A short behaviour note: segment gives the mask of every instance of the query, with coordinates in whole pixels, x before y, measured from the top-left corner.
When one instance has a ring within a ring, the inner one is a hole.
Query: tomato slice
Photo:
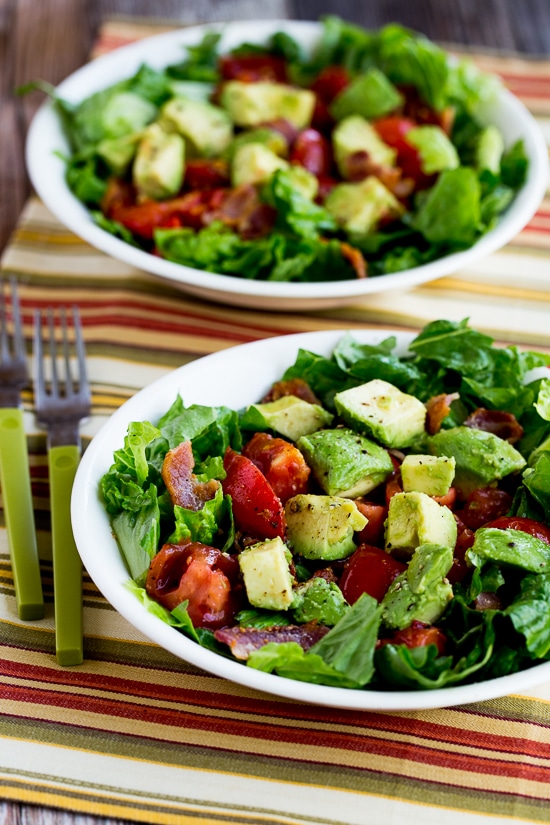
[[[164,545],[152,560],[146,581],[146,591],[150,596],[169,610],[172,610],[184,601],[188,599],[188,614],[194,626],[215,629],[231,623],[242,604],[242,588],[239,584],[239,567],[237,558],[225,554],[213,547],[195,542],[184,545]]]
[[[387,517],[387,506],[358,500],[354,501],[360,512],[368,519],[368,524],[357,535],[357,539],[360,544],[365,544],[379,546],[383,544],[384,536],[384,523]]]
[[[228,186],[230,181],[228,166],[225,160],[200,158],[201,159],[190,159],[186,161],[185,176],[185,184],[186,188],[191,190],[202,189],[207,189]]]
[[[452,584],[462,581],[468,573],[469,569],[465,559],[466,550],[474,544],[475,532],[468,528],[457,519],[458,525],[458,534],[453,556],[453,563],[447,575],[447,579]]]
[[[393,580],[406,569],[406,564],[401,562],[379,547],[364,544],[359,546],[349,560],[340,581],[340,588],[346,600],[352,604],[365,592],[380,602],[383,598]]]
[[[476,530],[490,522],[505,515],[509,510],[512,503],[512,497],[505,491],[495,488],[481,488],[472,492],[466,501],[463,508],[457,511],[457,515],[464,524],[472,530]]]
[[[416,148],[406,141],[406,134],[418,125],[414,120],[398,116],[392,116],[378,120],[372,123],[382,140],[387,144],[397,150],[397,165],[402,169],[404,177],[412,178],[415,182],[417,188],[423,188],[433,183],[433,176],[426,175],[422,170],[420,156]]]
[[[511,529],[521,531],[535,537],[550,545],[550,528],[538,521],[527,517],[500,517],[486,524],[483,526],[488,528]]]
[[[329,175],[332,165],[332,154],[330,144],[326,137],[317,130],[312,128],[308,128],[301,131],[296,138],[289,156],[290,162],[300,165],[316,176],[325,176]]]
[[[224,494],[231,496],[234,516],[237,528],[249,535],[263,539],[279,537],[284,538],[286,527],[283,505],[261,471],[251,460],[228,447],[224,457],[224,467],[227,474],[222,483]]]
[[[432,644],[437,645],[439,655],[444,655],[446,644],[446,637],[440,629],[434,626],[424,624],[418,621],[413,621],[409,627],[402,630],[395,631],[391,637],[380,640],[380,645],[389,644],[395,645],[404,644],[409,648],[413,648],[425,646]]]
[[[331,65],[323,69],[312,84],[311,88],[325,103],[329,103],[341,92],[348,86],[351,80],[350,74],[343,66],[337,65]]]
[[[219,66],[223,80],[239,80],[243,82],[276,82],[287,83],[286,63],[283,58],[269,55],[253,54],[244,54],[242,55],[228,55],[220,57]]]
[[[261,471],[277,496],[283,504],[291,497],[308,491],[308,482],[311,471],[300,451],[292,444],[283,439],[261,432],[255,434],[249,442],[243,447],[243,455],[250,459]]]

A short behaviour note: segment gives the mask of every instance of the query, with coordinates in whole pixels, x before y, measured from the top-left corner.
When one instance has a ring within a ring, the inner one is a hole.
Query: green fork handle
[[[27,444],[22,410],[17,408],[0,408],[0,480],[2,491],[5,518],[8,534],[18,613],[21,620],[34,620],[42,618],[44,614],[44,604],[37,547]]]
[[[75,445],[51,447],[49,451],[49,475],[51,508],[55,623],[56,633],[56,654],[58,663],[63,666],[82,664],[83,659],[83,640],[82,565],[75,543],[71,524],[70,507],[72,486],[80,458],[80,448]]]

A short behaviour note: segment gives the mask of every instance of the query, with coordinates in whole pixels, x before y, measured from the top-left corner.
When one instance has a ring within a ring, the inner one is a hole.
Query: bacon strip
[[[426,403],[427,412],[426,421],[426,431],[431,435],[437,433],[441,428],[441,423],[451,411],[451,403],[459,398],[459,393],[453,393],[451,394],[440,394],[429,399]]]
[[[524,430],[512,413],[496,410],[488,410],[484,408],[477,408],[464,422],[464,426],[489,432],[507,441],[512,444],[516,443],[522,437]]]
[[[162,467],[161,474],[164,482],[168,490],[173,504],[195,511],[201,510],[207,500],[213,499],[220,485],[219,480],[213,479],[206,482],[199,482],[192,472],[194,465],[194,458],[190,441],[184,441],[166,454]]]
[[[265,403],[275,401],[283,397],[291,395],[295,396],[311,404],[321,405],[321,403],[315,395],[306,381],[300,378],[295,378],[276,382],[272,386],[270,390],[264,397],[261,402]]]
[[[296,642],[305,650],[309,649],[329,631],[328,627],[311,623],[301,625],[275,626],[259,630],[251,627],[227,627],[215,631],[214,635],[217,641],[227,644],[236,658],[246,660],[252,652],[259,649],[270,642],[282,643],[287,642]]]

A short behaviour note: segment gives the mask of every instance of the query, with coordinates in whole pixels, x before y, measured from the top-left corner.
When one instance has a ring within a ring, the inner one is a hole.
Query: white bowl
[[[75,234],[109,255],[169,281],[187,292],[202,298],[243,306],[285,311],[325,308],[348,304],[368,294],[396,288],[409,288],[454,272],[500,248],[518,233],[530,219],[540,203],[546,189],[548,157],[545,141],[536,122],[523,105],[503,88],[495,100],[480,113],[480,120],[499,126],[509,146],[522,137],[530,163],[527,181],[497,225],[469,249],[403,272],[372,278],[320,283],[283,283],[259,281],[206,272],[164,260],[124,243],[98,227],[93,221],[84,205],[76,199],[65,182],[65,164],[54,152],[69,152],[58,116],[50,102],[44,104],[34,118],[27,138],[26,157],[30,177],[37,193],[49,209]],[[92,62],[74,73],[57,87],[57,95],[75,104],[93,93],[134,74],[143,62],[159,69],[182,60],[185,54],[184,46],[198,43],[205,33],[214,29],[224,32],[220,47],[225,51],[245,41],[263,42],[274,32],[284,29],[306,48],[311,48],[320,35],[321,27],[319,23],[280,20],[242,21],[222,25],[216,24],[188,28],[145,39],[117,50]]]
[[[122,447],[128,424],[133,421],[148,420],[154,423],[165,413],[180,393],[185,404],[225,405],[237,409],[258,400],[294,361],[300,347],[329,356],[344,331],[324,331],[272,338],[228,349],[194,361],[170,373],[141,391],[117,410],[92,441],[85,453],[76,476],[72,497],[72,522],[77,546],[87,571],[105,597],[127,620],[151,640],[182,659],[207,671],[245,686],[295,700],[328,706],[361,710],[408,710],[441,707],[481,701],[521,691],[550,679],[550,662],[537,665],[522,672],[483,682],[430,691],[389,691],[353,690],[305,683],[258,671],[201,647],[150,613],[126,587],[129,575],[112,532],[108,517],[99,495],[99,481],[112,464],[114,451]],[[354,337],[361,342],[375,344],[395,333],[382,330],[372,331],[353,331]],[[405,352],[412,335],[397,334],[400,355]]]

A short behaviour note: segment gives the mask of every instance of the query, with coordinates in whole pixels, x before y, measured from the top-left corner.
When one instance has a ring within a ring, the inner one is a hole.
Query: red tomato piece
[[[263,539],[279,537],[284,538],[286,527],[283,505],[261,471],[251,460],[228,447],[224,457],[224,467],[227,474],[222,483],[224,494],[231,496],[236,527],[247,534]]]
[[[527,517],[500,517],[484,525],[486,528],[511,529],[521,531],[529,534],[550,545],[550,528],[538,521]]]
[[[417,187],[424,187],[433,183],[433,176],[428,176],[422,171],[420,157],[417,149],[407,142],[406,137],[407,133],[418,125],[414,120],[398,116],[392,116],[373,122],[374,127],[384,142],[397,150],[397,165],[402,169],[404,177],[413,178]]]
[[[465,578],[469,571],[465,558],[465,552],[474,544],[475,535],[473,531],[457,520],[458,526],[458,534],[453,556],[453,563],[447,575],[447,578],[451,584],[461,581]]]
[[[308,482],[311,471],[300,451],[292,444],[281,438],[274,437],[266,433],[259,432],[244,446],[242,454],[251,460],[261,471],[277,496],[283,504],[291,497],[308,492]]]
[[[332,156],[330,144],[326,137],[314,128],[309,128],[301,131],[296,138],[289,156],[290,162],[300,165],[316,176],[321,175],[325,176],[329,174],[332,166]]]
[[[229,184],[229,175],[227,163],[225,161],[217,159],[191,159],[186,162],[185,175],[185,184],[187,188],[191,190],[200,189],[208,189],[226,186]]]
[[[226,80],[239,80],[243,82],[256,82],[265,81],[287,83],[286,65],[283,58],[269,55],[245,54],[243,55],[227,55],[220,58],[219,66],[222,77]]]
[[[340,581],[340,587],[346,600],[352,605],[365,592],[380,602],[383,598],[393,580],[406,569],[406,564],[399,561],[379,547],[364,544],[359,546],[350,558]]]
[[[457,492],[454,487],[450,487],[448,491],[445,495],[439,496],[431,496],[435,501],[441,505],[446,506],[452,510],[456,502],[457,496]]]
[[[215,629],[231,623],[242,604],[242,587],[238,584],[239,568],[237,558],[225,554],[215,548],[196,542],[185,545],[164,545],[152,560],[146,581],[146,590],[149,595],[169,610],[172,610],[184,601],[188,599],[188,614],[194,626]]]
[[[348,86],[351,80],[349,72],[343,66],[333,65],[325,68],[321,71],[312,85],[311,88],[325,103],[329,103]]]
[[[443,655],[445,651],[446,641],[446,637],[440,629],[434,626],[426,625],[418,621],[413,621],[409,627],[402,630],[395,631],[392,636],[381,640],[381,644],[393,644],[395,645],[404,644],[409,648],[413,648],[425,646],[432,644],[437,646],[439,655]]]
[[[386,505],[389,505],[389,502],[393,496],[399,493],[403,492],[401,477],[400,471],[394,471],[388,478],[385,485],[385,495]]]
[[[365,544],[378,546],[383,543],[384,535],[384,523],[387,516],[387,507],[379,504],[355,500],[355,504],[360,511],[368,520],[368,524],[357,535],[357,539],[361,544]]]
[[[512,498],[507,492],[494,488],[482,488],[472,492],[467,499],[463,508],[457,511],[457,514],[463,523],[472,530],[476,530],[490,522],[506,514],[509,510],[512,502]]]

